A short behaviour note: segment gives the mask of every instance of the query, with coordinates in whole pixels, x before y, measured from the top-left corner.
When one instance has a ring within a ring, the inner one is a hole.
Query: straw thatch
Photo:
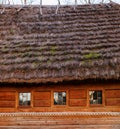
[[[63,6],[59,8],[57,14],[55,14],[56,8],[55,6],[46,6],[42,7],[42,11],[43,15],[40,14],[40,10],[38,6],[24,7],[20,10],[18,6],[5,7],[4,13],[3,10],[4,6],[0,6],[0,11],[3,11],[0,15],[0,82],[54,82],[66,80],[70,80],[99,79],[120,79],[120,5],[114,4],[106,4],[104,5],[87,5],[77,6],[74,10],[74,7],[70,6]]]

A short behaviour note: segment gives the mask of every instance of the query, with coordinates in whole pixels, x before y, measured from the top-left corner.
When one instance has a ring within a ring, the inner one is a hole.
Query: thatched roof
[[[83,5],[77,6],[75,10],[72,6],[63,6],[58,9],[58,13],[55,15],[56,6],[48,6],[42,7],[43,15],[40,14],[40,10],[38,6],[24,7],[20,9],[16,6],[6,7],[4,13],[3,11],[3,6],[0,6],[0,10],[2,13],[0,15],[0,81],[3,82],[54,82],[66,80],[73,80],[96,79],[120,79],[120,5],[114,4],[106,4],[104,5]]]

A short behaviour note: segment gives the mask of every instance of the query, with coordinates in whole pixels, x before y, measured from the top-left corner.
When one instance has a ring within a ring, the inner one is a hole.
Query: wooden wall
[[[62,84],[44,85],[40,84],[8,84],[6,85],[0,84],[0,112],[20,112],[20,111],[24,112],[29,111],[27,112],[36,111],[42,111],[42,112],[46,111],[51,112],[51,111],[55,112],[64,111],[104,111],[102,112],[109,111],[119,111],[120,113],[120,83],[114,84],[106,83],[105,85],[104,83],[100,84],[96,83],[90,84],[64,84],[60,83]],[[102,97],[102,102],[104,102],[100,105],[90,105],[89,102],[89,91],[91,90],[101,90],[103,94]],[[19,101],[18,96],[19,92],[31,92],[31,106],[27,107],[19,107]],[[65,91],[67,95],[66,101],[66,105],[54,105],[53,97],[53,93],[57,91]]]
[[[51,105],[51,92],[49,91],[35,91],[33,95],[33,101],[34,99],[33,103],[33,106],[36,107],[50,107]]]
[[[9,107],[14,108],[15,106],[15,94],[16,96],[15,91],[0,91],[0,108],[3,107],[4,108],[8,108]]]
[[[87,93],[86,89],[70,89],[69,92],[69,106],[78,106],[79,107],[88,105],[87,104]]]
[[[106,89],[105,92],[105,102],[106,106],[120,106],[120,89]]]

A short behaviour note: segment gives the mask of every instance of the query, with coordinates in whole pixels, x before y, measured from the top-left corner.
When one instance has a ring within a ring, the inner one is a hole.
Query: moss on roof
[[[58,11],[58,14],[55,14],[56,6],[42,6],[43,14],[44,15],[40,15],[39,8],[38,6],[30,6],[23,7],[20,11],[18,6],[11,6],[5,7],[5,12],[0,15],[0,80],[2,82],[41,82],[71,80],[82,80],[91,78],[104,79],[120,79],[120,5],[116,4],[106,4],[101,5],[81,5],[77,6],[75,10],[72,6],[61,6]],[[2,10],[4,6],[0,6],[0,11]]]

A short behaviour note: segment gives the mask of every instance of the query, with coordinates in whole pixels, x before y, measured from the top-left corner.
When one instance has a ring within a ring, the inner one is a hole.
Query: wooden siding
[[[20,114],[12,113],[8,113],[2,114],[0,112],[0,129],[21,129],[55,129],[114,129],[120,129],[120,115],[119,113],[112,113],[114,112],[108,113],[92,113],[88,112],[88,114],[84,113],[79,113],[79,114],[74,112],[64,113],[63,112],[57,113],[33,113],[29,112],[31,113],[18,113]],[[115,114],[119,114],[119,115],[117,115]]]
[[[47,107],[51,106],[51,92],[49,91],[35,91],[33,95],[33,98],[34,102],[33,100],[34,106],[35,107]]]
[[[7,108],[12,107],[10,108],[15,108],[15,98],[16,96],[14,91],[0,91],[0,107],[1,107],[5,108],[3,107]]]
[[[50,85],[42,85],[40,84],[27,86],[30,84],[23,85],[25,84],[19,84],[19,86],[11,86],[13,85],[2,86],[2,84],[1,83],[0,92],[0,112],[46,112],[65,112],[69,111],[69,112],[73,111],[80,112],[84,111],[91,112],[102,112],[107,111],[105,112],[115,111],[120,112],[120,85],[119,83],[117,84],[76,84],[78,85],[70,84],[66,84],[56,85],[58,84]],[[89,103],[89,91],[92,90],[102,90],[103,95],[102,96],[102,104],[94,105],[91,106]],[[19,100],[18,93],[22,91],[23,92],[31,92],[31,105],[28,107],[19,107]],[[53,94],[57,91],[62,91],[66,92],[66,105],[54,105],[54,98]]]
[[[105,92],[106,98],[105,96],[106,99],[105,100],[106,106],[120,106],[120,89],[108,89],[110,90],[106,90]]]
[[[70,99],[83,99],[87,98],[87,96],[86,89],[79,89],[75,90],[73,89],[72,91],[72,89],[69,91],[70,95]]]
[[[75,89],[77,90],[72,89],[70,90],[69,91],[69,99],[70,97],[69,101],[69,105],[72,106],[86,106],[87,104],[87,94],[86,89]]]
[[[72,106],[86,106],[87,103],[85,98],[85,100],[83,99],[79,100],[81,99],[76,100],[78,99],[73,100],[75,99],[71,100],[70,99],[69,105]]]
[[[120,98],[120,89],[110,89],[105,91],[107,92],[104,94],[106,94],[106,98]]]
[[[114,99],[106,99],[106,106],[120,106],[120,99],[116,99],[118,98]]]

